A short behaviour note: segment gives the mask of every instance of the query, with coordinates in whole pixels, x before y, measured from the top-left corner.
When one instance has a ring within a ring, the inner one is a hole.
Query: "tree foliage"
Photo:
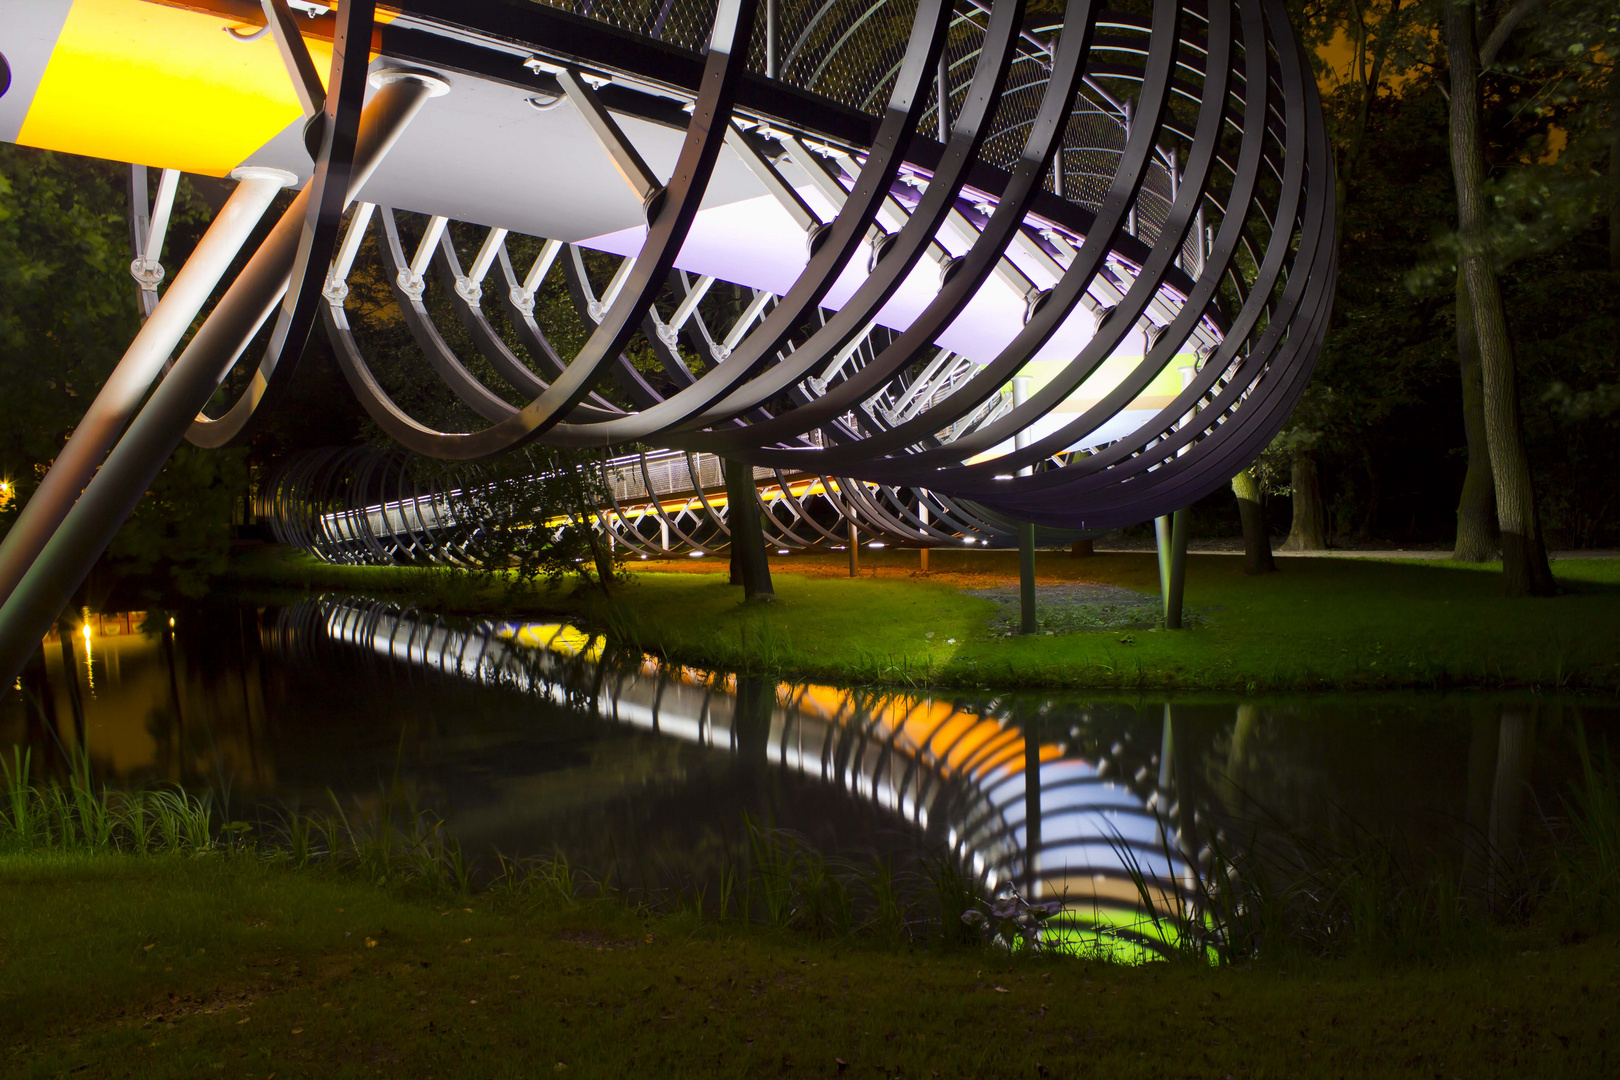
[[[6,531],[139,328],[135,285],[131,277],[126,172],[122,166],[0,144],[0,384],[6,397],[4,425],[0,425],[0,471],[16,493],[0,509],[0,535]],[[188,596],[205,590],[207,577],[223,568],[230,546],[232,508],[245,491],[246,475],[241,452],[217,454],[182,452],[169,464],[111,547],[111,562],[122,571],[159,576]],[[176,206],[176,219],[183,223],[207,213],[186,184]]]
[[[413,470],[444,495],[444,508],[454,525],[438,538],[458,562],[487,575],[502,575],[515,584],[544,578],[554,586],[571,575],[607,594],[620,572],[621,554],[607,536],[597,510],[611,500],[603,456],[597,452],[532,446],[479,462],[455,463],[416,459]]]

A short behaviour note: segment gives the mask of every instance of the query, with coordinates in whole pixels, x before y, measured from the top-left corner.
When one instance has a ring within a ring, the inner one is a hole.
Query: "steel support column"
[[[244,169],[238,173],[239,184],[138,333],[0,545],[0,603],[8,597],[79,498],[202,307],[280,189],[297,181],[293,174],[266,169]]]
[[[301,290],[300,273],[323,282],[342,211],[428,97],[445,90],[444,83],[429,76],[393,77],[360,116],[374,7],[370,2],[348,0],[340,11],[340,25],[334,49],[325,144],[314,176],[237,278],[158,387],[0,609],[0,678],[9,683],[112,539],[260,325],[275,311],[282,294]],[[358,67],[345,65],[345,42],[356,42]],[[286,342],[296,354],[303,342]]]
[[[1175,630],[1182,629],[1184,580],[1187,543],[1187,510],[1183,509],[1155,519],[1155,526],[1165,629]]]

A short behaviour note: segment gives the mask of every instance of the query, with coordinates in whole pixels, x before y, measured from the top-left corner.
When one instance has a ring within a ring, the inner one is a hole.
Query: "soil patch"
[[[1059,634],[1077,632],[1152,629],[1162,620],[1161,600],[1157,596],[1107,584],[1085,583],[1036,584],[1037,625],[1041,633]],[[1018,586],[1013,585],[962,590],[965,595],[991,600],[997,604],[997,613],[991,624],[993,632],[1000,634],[1017,633],[1020,619],[1020,599]]]

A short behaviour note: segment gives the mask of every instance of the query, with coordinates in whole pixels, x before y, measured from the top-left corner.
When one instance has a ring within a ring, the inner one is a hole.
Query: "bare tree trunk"
[[[1237,499],[1245,546],[1245,574],[1252,575],[1275,572],[1277,568],[1271,549],[1269,528],[1261,499],[1261,490],[1252,468],[1240,473],[1232,479],[1232,487]]]
[[[1484,414],[1484,395],[1477,339],[1466,283],[1459,267],[1456,290],[1457,350],[1461,376],[1462,407],[1467,449],[1467,467],[1457,510],[1457,529],[1453,558],[1458,561],[1481,563],[1494,559],[1497,551],[1495,500]]]
[[[1473,5],[1465,0],[1445,0],[1446,36],[1451,85],[1450,104],[1451,155],[1457,195],[1460,256],[1478,341],[1482,377],[1486,438],[1490,454],[1502,548],[1504,585],[1508,596],[1551,595],[1555,587],[1542,540],[1531,475],[1519,428],[1516,375],[1499,282],[1484,242],[1487,211],[1484,190],[1484,164],[1480,130],[1477,51]]]
[[[1609,221],[1609,270],[1620,270],[1620,68],[1613,68],[1610,75],[1611,99],[1609,110],[1610,143],[1609,166],[1609,178],[1611,187]]]
[[[1326,517],[1320,489],[1320,481],[1314,457],[1307,451],[1295,450],[1291,462],[1291,477],[1293,512],[1291,532],[1282,546],[1282,550],[1297,551],[1315,551],[1326,550]]]

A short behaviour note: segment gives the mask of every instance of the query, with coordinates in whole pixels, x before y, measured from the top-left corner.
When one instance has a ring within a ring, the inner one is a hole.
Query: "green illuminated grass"
[[[1032,957],[869,950],[636,914],[613,902],[520,917],[491,910],[484,901],[430,903],[320,872],[296,871],[252,857],[0,856],[0,1024],[0,1073],[10,1077],[289,1077],[996,1076],[1604,1076],[1620,1016],[1620,947],[1614,939],[1421,966],[1305,962],[1223,971],[1164,963],[1135,968]]]
[[[740,589],[725,584],[723,561],[704,559],[702,568],[670,563],[638,572],[611,602],[592,591],[511,591],[440,571],[328,567],[297,557],[267,555],[240,569],[242,581],[361,591],[398,590],[429,609],[487,613],[548,611],[579,618],[683,662],[800,677],[937,687],[1273,690],[1525,687],[1599,690],[1620,689],[1620,559],[1570,560],[1554,564],[1565,592],[1551,599],[1504,599],[1498,570],[1439,561],[1291,557],[1276,575],[1244,577],[1239,557],[1195,554],[1188,559],[1186,601],[1196,625],[1188,630],[1083,631],[1028,639],[993,634],[994,604],[959,591],[1016,581],[1014,553],[936,552],[931,575],[917,575],[915,551],[863,554],[861,578],[837,577],[837,557],[793,556],[775,564],[776,604],[742,604]],[[1150,553],[1108,554],[1083,559],[1041,552],[1036,571],[1043,582],[1091,581],[1152,593],[1157,589],[1156,563]]]

